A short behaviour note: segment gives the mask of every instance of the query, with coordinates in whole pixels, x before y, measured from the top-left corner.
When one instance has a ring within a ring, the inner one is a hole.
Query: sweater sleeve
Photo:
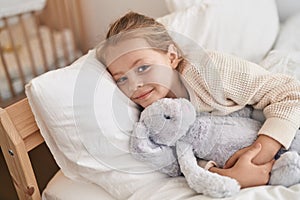
[[[260,66],[237,57],[215,52],[210,52],[209,55],[214,66],[219,73],[220,82],[222,83],[225,101],[233,101],[235,105],[239,105],[243,106],[247,105],[251,105],[256,109],[262,109],[266,119],[258,134],[263,134],[271,137],[281,143],[285,148],[289,148],[290,144],[294,137],[296,132],[300,125],[300,85],[299,81],[288,75],[271,73]]]

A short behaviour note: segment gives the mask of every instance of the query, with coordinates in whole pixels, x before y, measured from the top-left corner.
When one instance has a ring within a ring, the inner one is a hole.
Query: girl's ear
[[[174,69],[176,69],[180,60],[178,57],[177,48],[173,45],[175,44],[170,44],[168,48],[168,52],[167,54],[169,58],[170,62],[170,66]]]

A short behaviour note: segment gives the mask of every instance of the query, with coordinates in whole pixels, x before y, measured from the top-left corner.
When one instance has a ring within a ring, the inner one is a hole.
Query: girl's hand
[[[235,153],[228,159],[223,167],[225,169],[227,169],[233,167],[235,164],[243,154],[253,147],[254,143],[253,145],[246,147],[240,150]]]
[[[252,148],[257,144],[259,143],[262,145],[262,149],[261,150],[258,154],[253,160],[252,162],[255,164],[259,165],[267,163],[271,161],[274,157],[278,151],[281,147],[281,144],[272,138],[265,135],[259,135],[258,139],[251,145],[238,151],[233,155],[229,158],[224,166],[224,169],[227,169],[233,167],[240,157]]]
[[[258,143],[257,144],[248,149],[245,153],[242,154],[233,167],[226,169],[222,169],[214,167],[210,168],[209,171],[217,173],[221,175],[227,176],[233,178],[237,180],[241,186],[241,188],[250,187],[267,184],[269,179],[271,170],[274,162],[274,160],[262,165],[257,165],[252,162],[253,159],[258,155],[261,150],[261,145],[262,144]]]

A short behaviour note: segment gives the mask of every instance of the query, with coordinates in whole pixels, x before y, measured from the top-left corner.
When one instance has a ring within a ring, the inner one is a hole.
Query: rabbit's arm
[[[178,141],[176,146],[176,150],[180,167],[182,172],[184,175],[190,187],[199,193],[210,196],[215,197],[224,197],[231,196],[237,193],[241,189],[237,181],[228,177],[222,176],[218,174],[209,172],[209,171],[202,168],[198,166],[196,157],[194,155],[192,147],[190,144],[182,141]]]

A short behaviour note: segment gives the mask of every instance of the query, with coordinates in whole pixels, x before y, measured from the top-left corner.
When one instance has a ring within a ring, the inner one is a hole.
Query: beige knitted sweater
[[[233,56],[217,52],[207,52],[207,56],[203,56],[191,65],[185,67],[182,72],[183,78],[190,89],[188,89],[191,101],[198,111],[205,111],[224,115],[240,109],[247,105],[252,105],[255,109],[259,109],[263,110],[266,120],[258,134],[264,134],[273,138],[282,144],[285,148],[289,148],[290,145],[300,124],[300,82],[293,78],[282,74],[273,74],[256,64]]]

